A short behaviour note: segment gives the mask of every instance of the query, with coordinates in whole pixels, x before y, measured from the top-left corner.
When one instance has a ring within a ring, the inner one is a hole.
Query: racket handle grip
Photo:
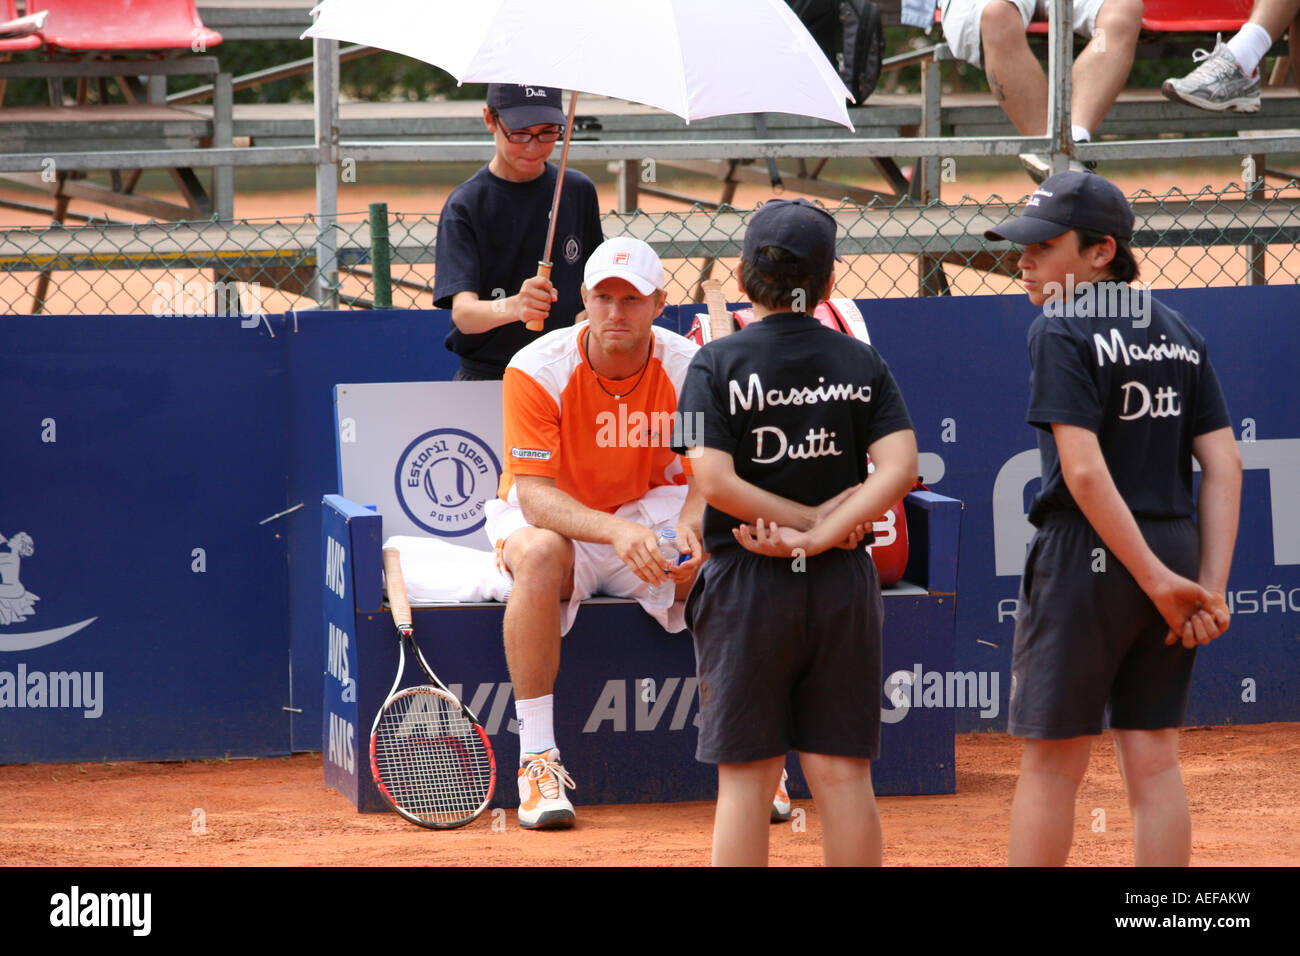
[[[539,262],[538,266],[537,277],[545,279],[549,281],[551,276],[552,264],[548,262]],[[534,320],[526,323],[526,328],[532,331],[542,331],[544,327],[544,320]]]
[[[386,586],[394,623],[403,634],[409,633],[412,627],[412,615],[407,596],[406,587],[400,561],[400,552],[394,548],[384,548],[382,555]]]

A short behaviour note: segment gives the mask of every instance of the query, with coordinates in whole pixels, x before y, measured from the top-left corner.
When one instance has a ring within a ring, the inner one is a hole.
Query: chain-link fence
[[[317,282],[318,220],[310,216],[294,219],[132,224],[92,224],[74,228],[23,228],[0,232],[0,305],[7,313],[200,315],[276,313],[317,307],[324,300]],[[838,267],[835,296],[856,298],[1018,292],[1015,248],[985,240],[983,230],[1016,214],[1023,197],[1007,202],[995,196],[988,200],[920,205],[913,203],[830,206],[839,226],[838,248],[845,262]],[[1283,187],[1232,187],[1186,194],[1176,189],[1159,196],[1142,190],[1130,197],[1136,213],[1135,245],[1143,280],[1153,288],[1300,283],[1300,184],[1293,180]],[[337,298],[341,308],[368,308],[391,301],[393,308],[432,308],[437,215],[390,213],[373,227],[370,214],[340,215],[326,232],[337,259]],[[649,242],[663,258],[669,277],[669,303],[699,301],[698,282],[709,275],[722,280],[728,300],[741,299],[732,276],[751,210],[723,209],[605,216],[605,236],[632,235]],[[390,283],[383,283],[385,249]]]

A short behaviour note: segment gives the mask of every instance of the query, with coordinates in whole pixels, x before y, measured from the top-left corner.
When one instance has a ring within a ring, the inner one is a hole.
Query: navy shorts
[[[695,638],[701,721],[696,759],[706,763],[743,763],[784,755],[790,750],[874,760],[879,754],[882,601],[876,568],[866,552],[834,549],[808,559],[800,571],[794,559],[765,557],[744,551],[715,554],[704,564],[686,603],[686,621]]]
[[[1061,512],[1050,515],[1032,538],[1021,583],[1012,660],[1008,731],[1017,736],[1053,740],[1100,734],[1106,724],[1115,729],[1156,730],[1182,726],[1196,650],[1164,644],[1169,626],[1127,570],[1110,552],[1080,513]],[[1199,570],[1199,534],[1191,518],[1138,520],[1140,531],[1156,555],[1174,572],[1195,580]]]

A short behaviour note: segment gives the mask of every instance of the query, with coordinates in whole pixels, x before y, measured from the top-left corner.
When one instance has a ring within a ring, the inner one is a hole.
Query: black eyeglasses
[[[533,133],[525,131],[515,131],[507,129],[498,119],[498,125],[508,142],[518,145],[525,145],[535,139],[541,144],[551,144],[557,142],[562,136],[562,131],[557,128],[552,128],[539,133]]]

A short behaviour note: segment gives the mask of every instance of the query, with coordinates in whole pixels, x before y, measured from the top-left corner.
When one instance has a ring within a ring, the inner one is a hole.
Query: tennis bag
[[[830,63],[835,64],[842,44],[842,29],[840,4],[839,0],[786,0],[787,4],[803,23]]]
[[[878,4],[869,0],[786,0],[787,4],[801,20],[830,63],[834,66],[853,96],[855,104],[862,104],[873,92],[879,78],[885,46],[882,17]]]
[[[874,544],[868,547],[878,572],[881,587],[891,587],[902,578],[908,559],[908,537],[904,505],[900,499],[879,521],[873,523]],[[870,345],[870,340],[863,316],[852,299],[831,299],[820,302],[813,314],[823,325],[852,336]],[[687,336],[702,346],[712,338],[707,313],[698,313]],[[753,308],[742,308],[731,313],[739,329],[753,321]],[[875,468],[868,458],[868,474]]]
[[[876,87],[881,71],[885,42],[881,13],[878,5],[870,0],[844,0],[838,5],[842,26],[842,46],[838,64],[840,76],[853,96],[856,104],[864,103]]]

